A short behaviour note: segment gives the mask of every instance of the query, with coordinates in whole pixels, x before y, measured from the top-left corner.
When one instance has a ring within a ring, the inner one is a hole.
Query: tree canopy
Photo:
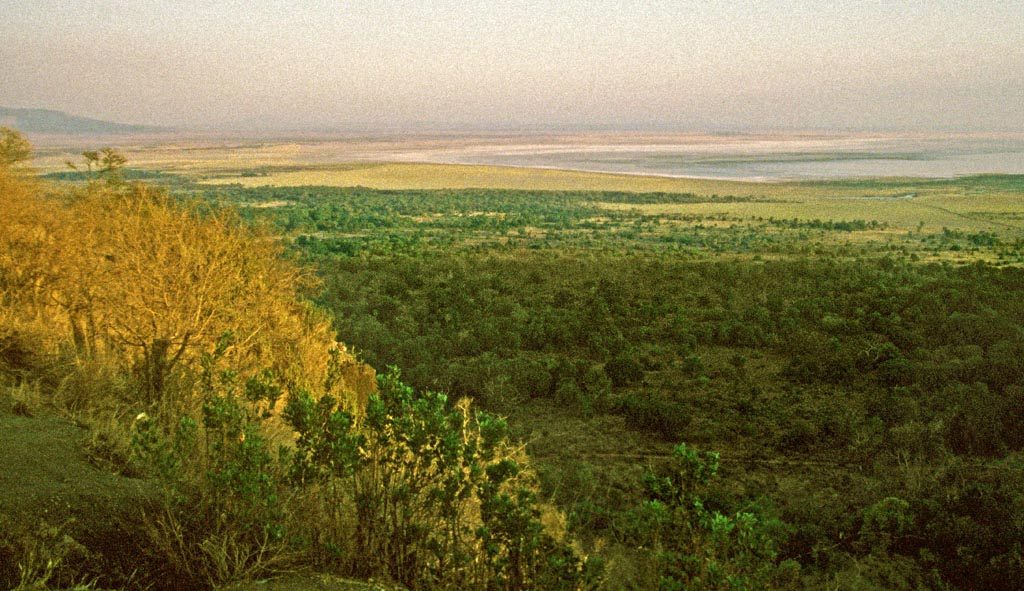
[[[31,143],[18,131],[5,126],[0,126],[0,167],[8,167],[27,160],[31,157],[32,151]]]

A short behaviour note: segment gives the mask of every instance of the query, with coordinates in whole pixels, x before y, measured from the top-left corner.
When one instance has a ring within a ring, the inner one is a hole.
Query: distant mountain
[[[118,123],[76,116],[57,111],[44,109],[29,109],[0,107],[0,125],[15,128],[26,133],[59,134],[122,134],[163,132],[171,129],[164,127]]]

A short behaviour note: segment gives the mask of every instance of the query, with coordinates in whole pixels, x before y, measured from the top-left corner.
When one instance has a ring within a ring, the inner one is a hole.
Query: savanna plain
[[[0,177],[0,423],[0,585],[20,589],[722,589],[1020,589],[1024,564],[1024,175],[991,174],[752,181],[514,166],[394,154],[444,150],[447,139],[365,141],[348,158],[324,140],[158,141],[104,151],[52,141],[32,148],[18,132],[4,128]]]

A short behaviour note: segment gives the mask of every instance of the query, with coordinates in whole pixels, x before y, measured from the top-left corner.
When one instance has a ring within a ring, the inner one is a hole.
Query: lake
[[[762,136],[696,135],[624,135],[532,136],[481,139],[476,142],[457,141],[447,146],[411,150],[391,155],[400,160],[538,167],[621,173],[744,180],[800,180],[888,176],[931,177],[951,177],[985,173],[1024,174],[1024,136],[1007,134],[977,135],[785,135]]]

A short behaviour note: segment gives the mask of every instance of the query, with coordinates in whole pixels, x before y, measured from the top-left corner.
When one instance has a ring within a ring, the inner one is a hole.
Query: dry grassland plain
[[[490,165],[384,161],[438,148],[440,141],[391,139],[341,142],[294,141],[186,141],[140,144],[124,149],[132,167],[175,173],[205,185],[363,187],[390,190],[423,189],[501,189],[539,191],[598,191],[650,193],[687,193],[702,196],[746,196],[753,201],[640,205],[602,202],[603,207],[633,209],[649,215],[670,214],[719,215],[806,220],[862,220],[882,222],[892,229],[987,231],[1006,237],[1024,236],[1024,183],[979,183],[911,178],[891,178],[861,181],[754,182]],[[35,164],[43,172],[60,170],[75,151],[66,147],[43,147]],[[337,158],[353,158],[348,162],[337,162]]]

